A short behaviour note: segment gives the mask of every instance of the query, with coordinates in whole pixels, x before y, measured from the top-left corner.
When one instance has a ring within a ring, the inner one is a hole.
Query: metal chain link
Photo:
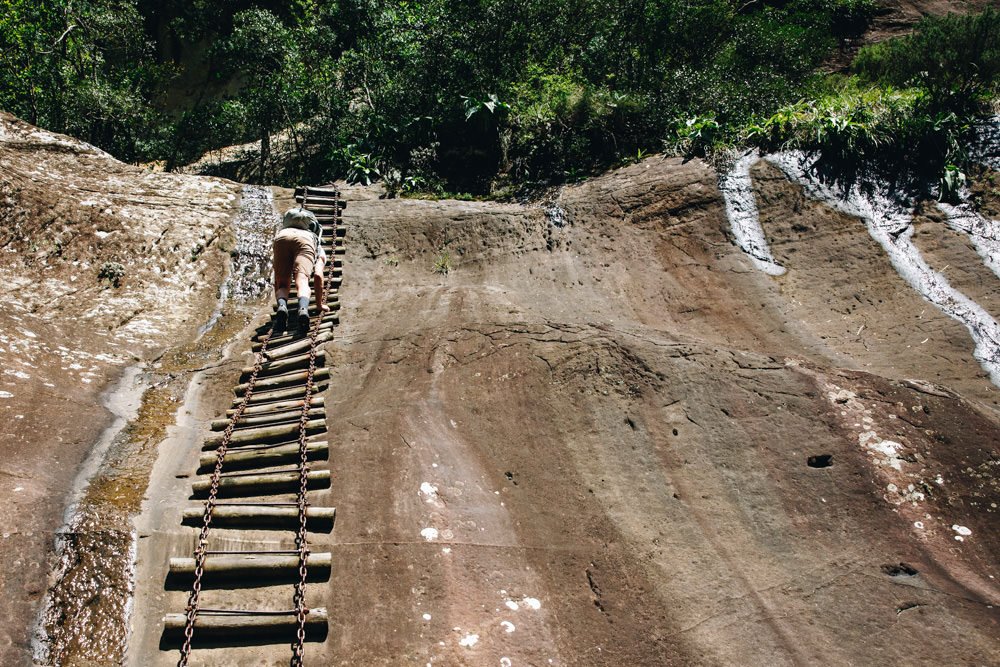
[[[299,579],[296,583],[293,599],[297,617],[296,641],[293,646],[292,667],[302,667],[305,638],[305,630],[308,611],[306,604],[305,592],[308,575],[307,564],[309,553],[307,530],[308,455],[307,446],[307,427],[309,420],[309,408],[314,387],[314,375],[316,367],[317,349],[317,340],[324,313],[319,299],[317,299],[317,317],[311,329],[310,338],[309,364],[306,381],[305,398],[299,423],[300,481],[298,500],[299,525],[296,541],[299,557]],[[326,286],[329,282],[333,260],[325,266],[324,292],[321,296],[326,301]],[[337,222],[339,191],[334,193],[334,228]],[[308,195],[308,188],[304,188],[303,207]],[[333,237],[335,244],[336,234],[335,229]]]
[[[209,532],[213,516],[224,461],[234,429],[241,418],[253,394],[257,378],[263,366],[266,350],[274,331],[273,320],[272,326],[261,341],[262,345],[255,358],[255,363],[243,397],[225,430],[218,448],[215,466],[211,479],[211,484],[203,515],[203,522],[195,552],[195,564],[194,581],[186,610],[186,622],[184,630],[184,639],[177,667],[186,667],[190,656],[193,634],[198,612]]]

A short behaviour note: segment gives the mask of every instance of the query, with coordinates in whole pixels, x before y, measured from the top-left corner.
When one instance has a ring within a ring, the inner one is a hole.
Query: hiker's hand
[[[325,303],[324,303],[320,305],[320,312],[322,313],[326,313],[331,311],[330,306]]]

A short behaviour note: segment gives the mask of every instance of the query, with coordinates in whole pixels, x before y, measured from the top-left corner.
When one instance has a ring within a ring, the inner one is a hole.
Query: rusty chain
[[[193,634],[198,612],[209,532],[213,516],[224,461],[234,429],[241,418],[253,394],[257,378],[263,366],[266,350],[274,331],[273,320],[272,325],[265,336],[261,341],[262,345],[255,357],[255,363],[247,384],[247,388],[241,401],[223,433],[221,442],[217,450],[216,462],[211,479],[211,484],[203,515],[203,521],[195,553],[195,564],[194,581],[186,610],[186,621],[184,631],[184,639],[177,667],[186,667],[190,656]]]
[[[293,646],[292,667],[302,667],[306,624],[308,611],[306,605],[305,592],[308,575],[307,564],[309,554],[307,530],[308,455],[307,446],[307,428],[309,420],[309,409],[314,388],[314,375],[316,367],[317,347],[316,343],[324,314],[319,298],[317,298],[317,317],[311,329],[309,363],[306,382],[305,397],[299,423],[300,483],[298,502],[299,525],[296,541],[299,557],[299,579],[295,586],[295,592],[293,598],[297,619],[296,640]],[[323,300],[327,299],[326,293],[328,282],[334,262],[335,252],[331,252],[331,256],[325,268],[324,285]],[[334,193],[334,231],[332,238],[336,246],[336,233],[339,191]],[[303,207],[308,196],[308,188],[304,188]],[[320,242],[318,238],[317,248]]]

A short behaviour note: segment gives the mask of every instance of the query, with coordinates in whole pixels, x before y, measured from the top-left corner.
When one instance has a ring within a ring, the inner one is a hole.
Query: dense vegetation
[[[750,123],[742,131],[745,139],[768,148],[800,148],[817,151],[821,154],[820,166],[840,178],[873,172],[918,189],[944,176],[941,196],[954,197],[953,177],[964,163],[970,125],[980,114],[991,113],[1000,93],[1000,12],[988,9],[984,14],[924,19],[912,35],[862,48],[853,62],[854,76],[831,76],[815,84],[807,98],[783,107],[770,116]]]
[[[874,163],[903,152],[927,152],[935,169],[960,159],[957,139],[972,116],[997,95],[999,13],[924,22],[912,38],[864,49],[856,59],[854,77],[817,75],[817,68],[865,28],[874,10],[872,0],[489,0],[299,0],[279,3],[235,0],[0,0],[0,106],[37,124],[84,138],[129,161],[162,160],[171,169],[221,145],[261,141],[255,177],[261,180],[385,179],[395,189],[487,192],[518,184],[568,179],[657,150],[702,153],[742,144],[823,148],[834,162],[853,155]],[[279,160],[273,158],[271,137],[280,132],[286,149]]]

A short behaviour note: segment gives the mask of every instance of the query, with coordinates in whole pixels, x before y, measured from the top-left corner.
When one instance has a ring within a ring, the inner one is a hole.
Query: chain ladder
[[[194,581],[186,610],[186,622],[184,630],[184,639],[177,667],[186,667],[190,656],[195,624],[198,614],[205,558],[207,554],[208,536],[216,502],[224,461],[235,426],[241,418],[253,394],[257,378],[263,366],[266,351],[274,330],[273,324],[261,341],[262,347],[255,357],[255,362],[243,397],[223,433],[222,440],[218,448],[215,466],[211,479],[211,484],[203,515],[203,521],[195,553],[195,564]]]
[[[307,564],[309,553],[307,533],[307,508],[308,476],[307,427],[310,419],[309,410],[314,387],[314,376],[316,365],[318,332],[324,315],[321,304],[317,298],[318,315],[310,331],[309,365],[307,375],[304,401],[299,423],[300,483],[298,498],[298,510],[299,524],[295,543],[299,557],[299,579],[296,583],[293,601],[297,618],[296,640],[293,646],[292,667],[302,667],[308,610],[306,606],[305,590],[308,575]],[[326,287],[329,283],[330,272],[334,262],[332,257],[325,268],[323,300],[326,300]],[[334,229],[337,224],[337,214],[339,203],[334,206]],[[303,208],[308,197],[308,188],[303,188]],[[331,236],[336,242],[336,228]],[[335,195],[335,202],[339,197],[339,191]]]
[[[299,524],[296,539],[296,550],[299,556],[299,577],[293,598],[297,620],[296,638],[291,664],[295,667],[302,667],[308,609],[306,608],[305,591],[308,574],[307,563],[309,552],[307,537],[307,525],[308,459],[307,440],[309,413],[314,386],[319,328],[324,315],[321,309],[310,331],[309,364],[302,410],[299,423],[300,483],[297,500]],[[198,613],[205,559],[208,552],[208,536],[216,502],[224,461],[235,426],[241,418],[253,394],[256,381],[264,363],[269,342],[275,332],[273,324],[261,341],[261,347],[255,357],[255,363],[243,397],[224,432],[217,453],[216,463],[211,479],[211,485],[203,516],[203,522],[195,554],[195,566],[194,581],[186,610],[186,620],[183,643],[177,667],[186,667],[190,656],[195,625]],[[339,204],[335,204],[334,226],[336,229]],[[303,208],[308,197],[308,189],[304,187]],[[326,279],[334,262],[330,261],[326,268]],[[337,238],[334,228],[333,239]],[[338,191],[334,198],[340,198]]]

